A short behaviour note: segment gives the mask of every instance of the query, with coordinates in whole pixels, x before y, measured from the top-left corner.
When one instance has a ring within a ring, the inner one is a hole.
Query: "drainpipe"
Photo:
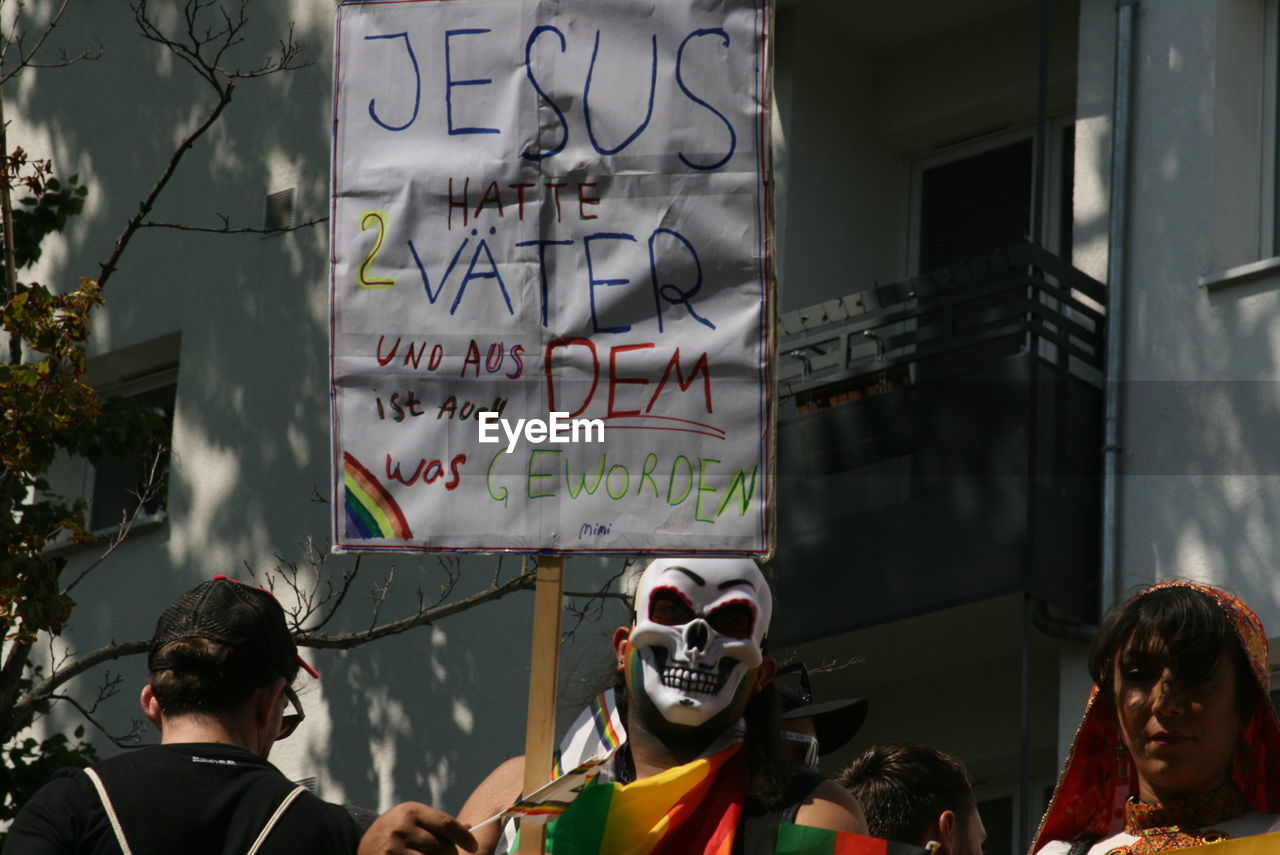
[[[1033,160],[1034,168],[1031,243],[1040,247],[1044,246],[1044,233],[1048,140],[1049,126],[1048,119],[1049,57],[1051,45],[1051,21],[1052,5],[1051,0],[1042,0],[1040,14],[1037,98],[1037,114]]]
[[[1104,465],[1100,591],[1100,615],[1105,615],[1119,595],[1118,475],[1120,444],[1121,383],[1123,376],[1123,336],[1125,325],[1124,272],[1127,253],[1128,175],[1134,44],[1134,21],[1138,0],[1118,0],[1110,178],[1110,197],[1107,282],[1108,292],[1104,435],[1103,449]]]

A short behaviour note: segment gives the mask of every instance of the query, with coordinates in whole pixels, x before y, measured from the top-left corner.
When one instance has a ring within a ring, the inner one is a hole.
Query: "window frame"
[[[909,197],[905,268],[909,279],[925,272],[919,266],[924,171],[975,156],[1024,140],[1034,140],[1035,124],[1021,124],[984,133],[962,141],[947,145],[909,160]],[[1073,187],[1063,187],[1061,179],[1064,166],[1063,131],[1077,121],[1074,112],[1051,117],[1048,121],[1046,155],[1046,191],[1041,214],[1044,232],[1043,246],[1051,252],[1060,253],[1061,215],[1064,194],[1073,193]],[[1035,165],[1033,161],[1030,209],[1035,201]]]
[[[135,374],[125,379],[98,389],[99,395],[105,398],[117,396],[131,398],[172,386],[174,390],[173,418],[176,414],[179,366],[174,363],[141,373]],[[84,494],[86,502],[85,517],[86,525],[94,536],[99,538],[113,536],[120,528],[119,522],[94,525],[95,503],[98,486],[99,466],[85,461]],[[167,508],[160,508],[152,513],[141,507],[132,521],[131,528],[147,527],[164,523],[168,519]],[[173,430],[171,423],[169,440],[171,446]]]

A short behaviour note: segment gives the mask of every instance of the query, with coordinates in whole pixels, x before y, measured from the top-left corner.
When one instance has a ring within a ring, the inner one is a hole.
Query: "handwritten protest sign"
[[[770,291],[767,270],[767,16],[763,0],[669,3],[604,0],[374,0],[340,4],[337,23],[331,229],[331,347],[335,549],[597,552],[765,552],[769,547],[772,438],[769,422]]]

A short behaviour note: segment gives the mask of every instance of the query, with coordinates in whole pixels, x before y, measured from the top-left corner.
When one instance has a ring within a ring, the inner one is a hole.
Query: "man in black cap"
[[[219,575],[181,596],[159,618],[148,656],[150,677],[140,696],[144,714],[161,730],[161,744],[137,749],[82,770],[63,770],[27,803],[10,828],[3,855],[108,855],[179,852],[189,855],[223,855],[230,852],[275,855],[355,853],[360,832],[344,808],[324,802],[290,781],[266,760],[274,742],[291,734],[304,716],[291,684],[300,667],[317,676],[299,656],[279,604],[269,592]]]

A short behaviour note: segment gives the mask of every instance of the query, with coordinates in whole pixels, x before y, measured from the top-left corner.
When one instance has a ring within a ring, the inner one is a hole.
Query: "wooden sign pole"
[[[565,558],[557,556],[539,556],[537,565],[530,679],[528,701],[523,793],[529,793],[549,782],[552,778],[555,742],[556,698],[557,690]],[[544,855],[544,824],[522,824],[520,832],[519,855]]]

